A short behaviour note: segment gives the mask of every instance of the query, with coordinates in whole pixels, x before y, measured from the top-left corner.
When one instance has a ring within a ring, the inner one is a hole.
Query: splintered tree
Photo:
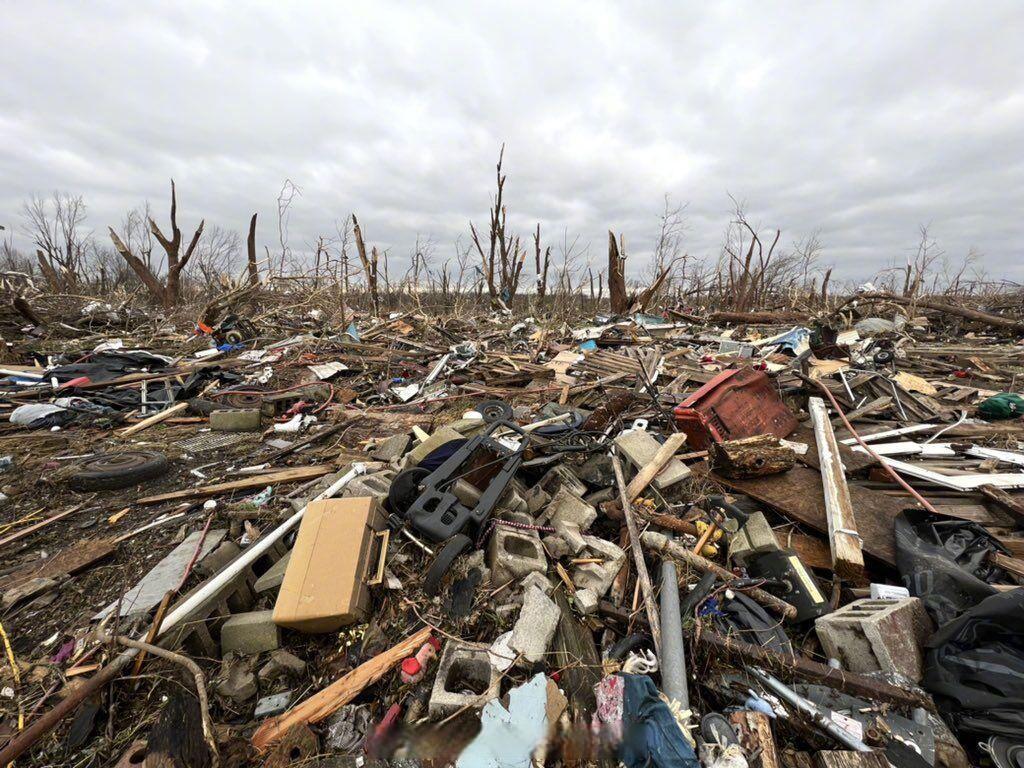
[[[470,226],[473,242],[482,261],[484,281],[491,299],[491,304],[507,309],[517,291],[520,277],[526,258],[526,248],[521,248],[519,236],[510,236],[506,230],[506,209],[503,202],[503,189],[506,177],[501,173],[504,148],[503,144],[496,167],[497,189],[492,208],[489,213],[489,243],[486,252],[481,242],[477,230],[471,221]]]
[[[171,238],[167,238],[151,216],[149,220],[150,230],[167,254],[167,273],[163,281],[154,273],[152,269],[125,244],[113,229],[109,227],[109,233],[114,246],[148,289],[153,297],[169,310],[177,304],[180,295],[181,275],[195,251],[203,232],[205,221],[201,221],[183,254],[181,250],[182,242],[182,233],[178,226],[176,216],[177,208],[175,182],[171,179],[171,202],[170,206]]]
[[[375,245],[368,256],[360,226],[354,213],[351,217],[353,226],[353,232],[359,257],[365,272],[372,305],[373,313],[377,317],[380,313],[380,307],[378,273],[379,254]]]
[[[627,293],[625,277],[625,249],[623,241],[621,249],[613,231],[609,231],[608,262],[608,284],[611,309],[612,314],[624,314],[629,310],[630,299]]]

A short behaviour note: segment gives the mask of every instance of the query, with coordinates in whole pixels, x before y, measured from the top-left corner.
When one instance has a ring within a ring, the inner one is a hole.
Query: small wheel
[[[876,365],[885,365],[891,363],[894,359],[894,353],[888,350],[882,350],[874,353],[873,360]]]
[[[218,398],[219,401],[228,407],[238,409],[246,409],[261,408],[263,403],[263,395],[255,393],[250,390],[235,392],[228,391]]]
[[[513,417],[513,409],[508,403],[498,400],[489,400],[477,404],[474,409],[481,414],[485,423],[493,423],[499,421],[510,421]]]
[[[473,546],[470,538],[463,534],[456,534],[448,540],[435,556],[426,574],[424,581],[424,592],[430,596],[434,596],[439,592],[442,581],[456,559]]]
[[[421,484],[424,479],[431,474],[429,470],[418,467],[414,467],[398,473],[393,479],[388,492],[388,501],[391,512],[403,516],[412,505],[421,492]]]
[[[68,480],[69,485],[79,491],[98,490],[111,490],[129,487],[161,476],[167,472],[168,461],[164,454],[153,451],[127,451],[123,452],[103,454],[86,461],[73,471]]]

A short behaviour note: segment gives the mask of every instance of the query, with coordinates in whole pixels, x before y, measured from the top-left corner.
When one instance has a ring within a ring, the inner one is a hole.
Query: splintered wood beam
[[[314,695],[283,713],[266,721],[257,729],[252,738],[252,745],[261,753],[266,751],[296,726],[320,722],[351,701],[370,685],[374,683],[405,658],[413,654],[429,639],[431,630],[426,626],[389,649],[368,660]]]
[[[829,539],[834,570],[842,578],[851,579],[863,576],[864,564],[862,547],[838,445],[823,398],[810,397],[808,406],[816,438],[823,487]]]

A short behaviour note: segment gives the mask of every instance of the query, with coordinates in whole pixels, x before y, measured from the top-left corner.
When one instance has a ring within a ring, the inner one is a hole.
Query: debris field
[[[173,322],[93,301],[60,320],[26,324],[25,311],[0,316],[5,345],[0,370],[0,766],[456,765],[462,767],[547,765],[774,767],[1020,765],[1024,731],[1024,400],[1024,321],[1016,314],[862,292],[833,313],[709,312],[688,308],[582,316],[572,323],[479,308],[475,316],[445,316],[422,309],[334,316],[306,308],[220,314],[215,322]]]

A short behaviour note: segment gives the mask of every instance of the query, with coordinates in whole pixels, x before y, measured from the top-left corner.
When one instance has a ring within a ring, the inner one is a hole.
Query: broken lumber
[[[785,677],[794,677],[830,687],[858,697],[910,707],[922,707],[934,712],[934,703],[925,695],[858,674],[828,666],[799,655],[789,655],[756,645],[720,635],[704,626],[700,631],[693,634],[698,642],[748,664],[754,664]]]
[[[253,735],[252,742],[255,748],[262,753],[294,727],[321,721],[352,700],[367,687],[375,682],[405,658],[415,653],[430,637],[431,629],[424,627],[398,644],[365,662],[330,685],[289,710],[263,723]]]
[[[617,454],[612,454],[612,461],[621,503],[629,534],[630,546],[637,572],[637,579],[642,592],[647,616],[657,655],[661,658],[661,638],[659,614],[658,608],[654,598],[654,592],[641,548],[639,531],[629,498],[620,458]]]
[[[853,511],[851,498],[839,452],[838,445],[823,398],[810,397],[808,407],[815,433],[823,488],[828,533],[834,570],[841,578],[852,579],[862,576],[864,571],[864,563],[860,537]]]
[[[146,497],[139,499],[137,503],[144,505],[160,504],[164,502],[218,495],[224,493],[255,488],[261,488],[271,485],[303,481],[323,476],[336,470],[329,464],[291,468],[271,473],[253,476],[248,478]]]
[[[791,469],[796,461],[796,455],[793,449],[782,444],[775,435],[766,434],[712,444],[711,450],[713,464],[716,470],[731,477],[744,478],[776,474]]]
[[[176,404],[124,429],[120,430],[117,434],[121,437],[128,437],[159,423],[188,408],[188,403],[183,402]]]
[[[679,432],[669,436],[657,451],[651,460],[643,466],[626,487],[626,496],[630,502],[634,501],[661,472],[686,441],[686,433]]]

